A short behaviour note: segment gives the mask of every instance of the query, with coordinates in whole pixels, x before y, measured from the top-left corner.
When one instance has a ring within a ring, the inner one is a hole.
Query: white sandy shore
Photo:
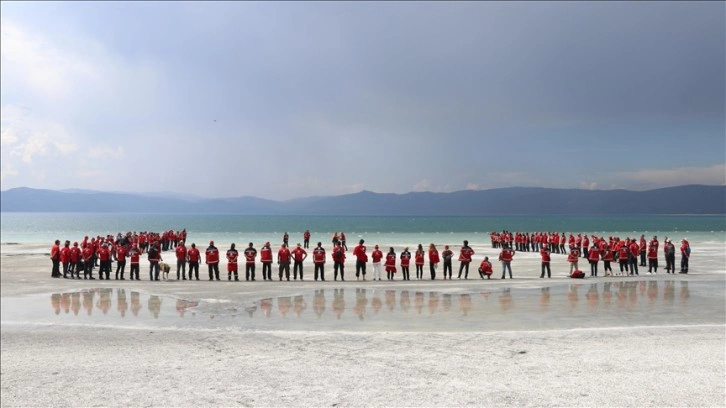
[[[679,324],[658,325],[645,321],[624,321],[624,326],[582,329],[493,331],[467,330],[444,332],[433,326],[430,331],[339,331],[243,330],[232,328],[141,328],[8,323],[4,317],[0,341],[2,406],[466,406],[726,406],[726,325],[720,313],[709,322],[694,324],[685,313]],[[234,283],[179,282],[81,281],[50,279],[48,258],[37,253],[41,248],[22,246],[2,253],[0,277],[3,308],[17,296],[96,287],[124,287],[171,296],[197,299],[212,298],[240,304],[266,296],[285,296],[316,289],[323,283],[277,282]],[[537,257],[532,254],[518,254],[514,281],[429,281],[401,283],[353,282],[352,263],[348,265],[346,284],[327,282],[328,287],[362,288],[382,287],[433,290],[444,287],[473,291],[536,287],[546,284],[569,284],[561,270],[550,280],[538,280]],[[703,272],[710,261],[717,273],[648,277],[654,280],[676,279],[694,282],[723,282],[723,256],[717,253],[706,260],[693,261],[690,269]],[[712,300],[724,307],[723,295]],[[15,313],[4,309],[3,316]],[[142,268],[142,279],[149,273]]]

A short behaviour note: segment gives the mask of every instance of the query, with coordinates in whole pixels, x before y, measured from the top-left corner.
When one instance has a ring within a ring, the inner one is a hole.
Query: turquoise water
[[[368,243],[379,242],[383,244],[446,243],[459,243],[463,238],[481,244],[487,243],[489,231],[551,231],[624,236],[654,235],[686,236],[690,239],[723,241],[726,229],[726,217],[722,215],[702,216],[521,216],[453,217],[285,216],[199,215],[187,214],[10,213],[1,213],[1,243],[47,243],[56,239],[80,240],[85,235],[93,236],[128,231],[157,231],[186,228],[190,239],[200,242],[212,239],[222,242],[280,242],[283,232],[289,232],[292,244],[302,240],[302,232],[308,228],[312,234],[312,242],[321,241],[327,245],[334,231],[345,231],[349,243],[364,237]]]

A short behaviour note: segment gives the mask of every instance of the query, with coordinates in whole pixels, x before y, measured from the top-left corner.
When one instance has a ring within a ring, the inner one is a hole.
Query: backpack
[[[671,243],[668,244],[667,254],[670,255],[674,255],[675,253],[675,246]]]
[[[690,246],[687,246],[685,250],[685,252],[688,256],[689,254],[690,256],[691,250]]]

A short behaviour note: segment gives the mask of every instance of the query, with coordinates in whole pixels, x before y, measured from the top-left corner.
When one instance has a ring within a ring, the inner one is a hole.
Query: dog
[[[164,262],[160,262],[159,265],[159,269],[161,272],[163,281],[164,280],[168,280],[169,273],[171,268],[170,269],[170,265]]]

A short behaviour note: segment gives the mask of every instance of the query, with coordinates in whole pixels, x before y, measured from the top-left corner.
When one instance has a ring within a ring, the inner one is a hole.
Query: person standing
[[[290,263],[291,253],[287,246],[284,242],[278,252],[277,258],[277,262],[279,266],[279,280],[282,281],[283,273],[284,271],[286,278],[286,280],[289,281],[290,275]]]
[[[409,281],[410,279],[409,270],[409,266],[411,258],[411,254],[408,247],[405,247],[403,252],[402,252],[400,256],[402,273],[404,282],[405,281]]]
[[[648,259],[649,263],[648,268],[648,274],[657,273],[657,269],[658,265],[657,256],[658,256],[657,251],[658,245],[653,245],[653,241],[651,241],[648,247],[647,254]]]
[[[298,271],[299,269],[300,280],[303,281],[303,262],[307,257],[307,253],[302,247],[300,243],[297,243],[296,248],[292,251],[292,255],[294,263],[293,270],[293,276],[294,280],[297,280]]]
[[[260,252],[262,266],[263,280],[272,280],[271,273],[271,266],[273,262],[272,252],[269,241],[265,243],[261,249]]]
[[[493,272],[493,270],[492,265],[488,257],[485,257],[483,261],[482,261],[478,270],[478,271],[480,275],[481,279],[484,279],[485,274],[488,280],[491,276]]]
[[[78,242],[74,242],[72,247],[70,251],[70,264],[71,262],[70,268],[71,278],[73,279],[75,272],[76,278],[80,279],[80,272],[83,267],[82,256],[82,252],[78,245]]]
[[[130,280],[134,280],[134,275],[136,280],[140,280],[139,276],[140,262],[141,251],[137,245],[135,245],[130,249],[128,254],[130,262]]]
[[[689,261],[691,250],[689,242],[683,237],[680,249],[681,255],[681,269],[679,273],[683,274],[687,274],[689,266]]]
[[[160,248],[158,243],[150,245],[149,249],[147,254],[150,265],[150,281],[159,281],[159,262],[162,260]]]
[[[66,240],[64,244],[64,247],[60,249],[59,260],[63,268],[63,278],[67,279],[68,277],[67,275],[69,270],[70,258],[70,241]]]
[[[338,241],[335,246],[335,247],[331,256],[332,256],[334,263],[334,280],[337,281],[338,271],[340,270],[341,281],[344,281],[344,265],[346,257],[345,255],[345,251],[342,246],[340,242]]]
[[[383,257],[383,253],[379,250],[379,245],[376,244],[371,254],[372,263],[373,269],[373,280],[381,280],[381,276],[382,270],[381,261]]]
[[[226,253],[227,264],[228,276],[228,281],[231,281],[233,272],[234,276],[234,280],[238,282],[238,252],[235,247],[235,243],[232,243],[229,250]]]
[[[208,266],[209,278],[210,282],[216,278],[218,282],[220,280],[219,271],[219,251],[215,245],[214,246],[214,241],[210,241],[209,245],[205,252],[205,262]]]
[[[196,247],[195,243],[192,243],[191,246],[187,252],[187,257],[189,264],[189,280],[191,280],[193,276],[192,274],[194,271],[194,275],[197,281],[199,281],[199,265],[201,257],[200,251]]]
[[[288,232],[285,232],[283,236],[283,245],[284,243],[287,248],[289,245],[289,236]]]
[[[458,276],[459,280],[463,271],[465,270],[465,279],[468,279],[469,265],[471,261],[474,254],[473,249],[468,246],[468,240],[463,240],[463,246],[460,250],[459,260],[460,262],[460,267]]]
[[[115,258],[117,263],[117,267],[115,276],[116,280],[119,280],[119,272],[120,274],[120,280],[125,280],[124,276],[125,270],[127,251],[126,247],[123,245],[118,245],[115,254]]]
[[[591,268],[591,277],[598,277],[598,266],[600,255],[599,251],[597,247],[596,243],[593,242],[593,244],[588,253],[588,258]]]
[[[639,275],[638,270],[638,255],[640,251],[639,246],[634,237],[631,241],[629,248],[630,251],[628,260],[630,267],[630,275]]]
[[[540,278],[545,278],[545,270],[547,273],[547,277],[551,279],[551,272],[550,263],[551,259],[550,252],[548,246],[544,245],[540,248],[541,264],[541,273]]]
[[[303,234],[303,241],[304,249],[309,249],[309,240],[310,242],[311,235],[310,231],[306,229],[304,233]]]
[[[503,270],[502,278],[500,278],[505,280],[507,269],[509,272],[510,279],[513,279],[512,274],[511,266],[511,262],[515,253],[513,250],[509,249],[509,246],[504,246],[503,250],[499,253],[499,261],[501,261]]]
[[[98,251],[99,267],[99,279],[104,279],[103,275],[105,271],[105,280],[110,280],[111,260],[111,255],[107,244],[103,243],[100,247]]]
[[[449,245],[445,245],[441,255],[442,255],[443,259],[443,271],[444,279],[447,279],[447,272],[448,270],[448,279],[451,280],[452,274],[452,265],[453,251],[450,250]],[[494,242],[493,245],[497,245]]]
[[[353,254],[356,258],[356,277],[359,281],[361,272],[362,272],[363,279],[365,282],[366,269],[366,265],[368,258],[366,252],[366,247],[362,244],[364,244],[364,240],[362,238],[359,242],[359,245],[354,248]],[[345,248],[344,240],[341,239],[341,245]]]
[[[390,247],[388,252],[386,256],[385,267],[387,274],[388,280],[393,280],[396,272],[396,254],[393,247]]]
[[[245,249],[244,254],[246,262],[245,281],[255,281],[255,262],[257,254],[257,250],[254,247],[254,243],[250,242],[247,249]]]
[[[431,280],[435,280],[436,276],[436,270],[437,266],[440,261],[439,254],[437,249],[434,243],[431,243],[429,247],[428,254],[429,260],[430,272]]]
[[[325,281],[324,272],[324,267],[326,255],[324,248],[322,248],[322,243],[318,241],[317,246],[313,251],[314,273],[314,280],[317,281],[319,276],[321,281]]]
[[[614,260],[614,255],[610,245],[606,243],[604,249],[602,257],[603,257],[604,265],[605,276],[613,276],[613,272],[612,269],[611,264]]]
[[[422,244],[418,244],[417,250],[414,254],[414,259],[416,271],[416,276],[417,280],[423,279],[423,267],[425,260],[425,253],[423,249]]]
[[[187,249],[184,244],[184,242],[180,240],[177,245],[175,249],[176,256],[177,262],[177,280],[181,279],[180,278],[180,269],[181,271],[181,278],[186,281],[186,271],[187,253]],[[191,269],[190,271],[190,281],[191,279]]]
[[[646,241],[644,234],[642,234],[640,238],[639,244],[640,256],[640,266],[646,267],[646,254],[647,250]]]
[[[89,241],[85,246],[82,252],[83,261],[84,265],[84,279],[96,280],[92,275],[93,270],[94,266],[94,261],[93,256],[94,252],[92,248],[92,245]]]
[[[58,278],[61,276],[60,271],[60,240],[55,240],[54,244],[51,249],[50,254],[50,258],[52,262],[52,269],[51,278]]]
[[[348,248],[346,242],[346,237],[344,232],[340,232],[340,236],[339,237],[341,244],[341,245],[347,252]]]

